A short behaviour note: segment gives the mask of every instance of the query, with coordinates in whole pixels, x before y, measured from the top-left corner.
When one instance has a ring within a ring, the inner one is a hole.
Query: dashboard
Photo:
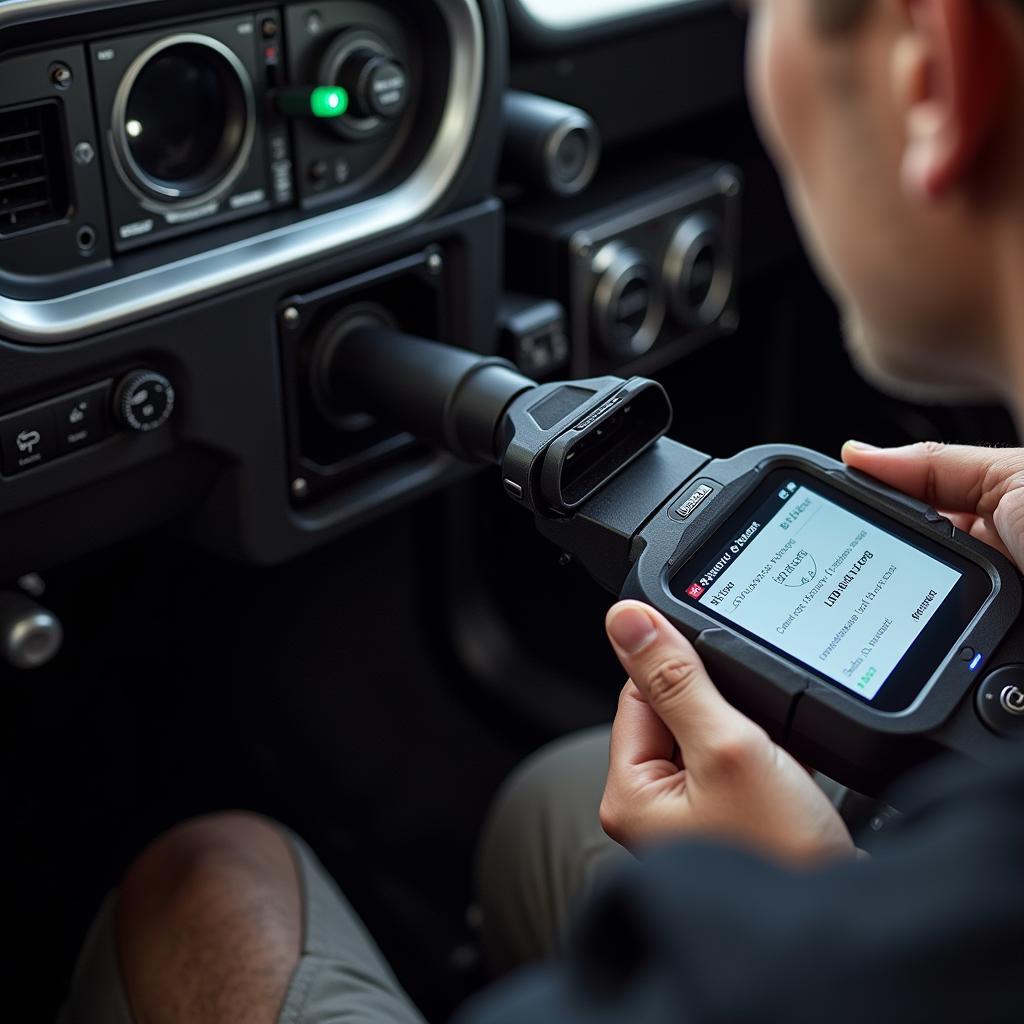
[[[682,118],[737,99],[741,27],[718,3],[696,0],[589,5],[487,0],[331,0],[259,6],[172,1],[0,0],[0,519],[19,542],[0,553],[0,569],[10,580],[180,517],[203,545],[247,562],[285,562],[464,475],[467,469],[362,411],[333,391],[331,359],[344,332],[368,321],[512,359],[535,377],[657,371],[737,329],[743,174],[725,158],[675,151],[653,162],[629,154]],[[657,63],[610,90],[592,88],[613,44],[621,45],[623,19],[636,32],[657,27],[636,45],[683,45],[692,56],[673,91],[655,94]],[[704,69],[717,61],[738,72],[712,81]],[[563,57],[546,54],[556,37]]]

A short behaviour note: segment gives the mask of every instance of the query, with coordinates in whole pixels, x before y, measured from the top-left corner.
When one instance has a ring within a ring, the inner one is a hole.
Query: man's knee
[[[301,950],[303,923],[299,885],[289,843],[280,830],[267,820],[239,812],[200,818],[177,827],[155,841],[130,868],[120,889],[116,910],[117,943],[127,994],[137,1018],[155,1022],[189,1021],[275,1021]]]
[[[603,834],[597,815],[608,769],[609,729],[603,726],[562,739],[536,753],[514,772],[497,796],[482,837],[478,863],[478,890],[484,914],[485,938],[493,965],[501,971],[523,960],[549,955],[559,947],[573,907],[599,873],[626,854]]]
[[[606,780],[608,765],[609,731],[607,727],[599,727],[556,740],[535,753],[521,764],[506,781],[495,802],[491,820],[493,825],[500,828],[502,824],[527,842],[539,841],[541,830],[566,821],[567,814],[589,831],[596,818],[591,812],[598,808]]]

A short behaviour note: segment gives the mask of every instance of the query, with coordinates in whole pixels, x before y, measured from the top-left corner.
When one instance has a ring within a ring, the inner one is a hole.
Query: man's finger
[[[611,608],[606,623],[608,633],[618,657],[641,693],[678,742],[690,771],[697,772],[707,757],[750,729],[749,721],[725,701],[712,682],[692,645],[658,612],[638,602],[626,601]]]
[[[846,464],[934,507],[954,512],[968,512],[989,516],[1002,493],[1004,483],[1024,468],[1024,452],[1020,449],[995,449],[927,443],[888,449],[879,449],[856,442],[847,442],[841,455]]]
[[[677,742],[671,732],[631,680],[622,691],[612,729],[610,751],[610,766],[612,771],[627,771],[640,765],[659,762],[672,762]]]

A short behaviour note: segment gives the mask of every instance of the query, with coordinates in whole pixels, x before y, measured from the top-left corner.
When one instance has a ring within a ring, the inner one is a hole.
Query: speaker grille
[[[18,234],[68,217],[70,210],[67,161],[62,129],[60,105],[54,100],[30,105],[0,109],[0,236]]]

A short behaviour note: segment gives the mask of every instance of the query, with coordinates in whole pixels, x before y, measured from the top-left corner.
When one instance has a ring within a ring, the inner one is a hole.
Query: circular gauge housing
[[[180,208],[201,205],[217,198],[229,189],[247,165],[255,138],[254,100],[251,80],[241,61],[225,44],[200,34],[180,34],[163,39],[144,50],[128,68],[115,95],[112,122],[112,140],[118,168],[128,185],[149,206]]]

